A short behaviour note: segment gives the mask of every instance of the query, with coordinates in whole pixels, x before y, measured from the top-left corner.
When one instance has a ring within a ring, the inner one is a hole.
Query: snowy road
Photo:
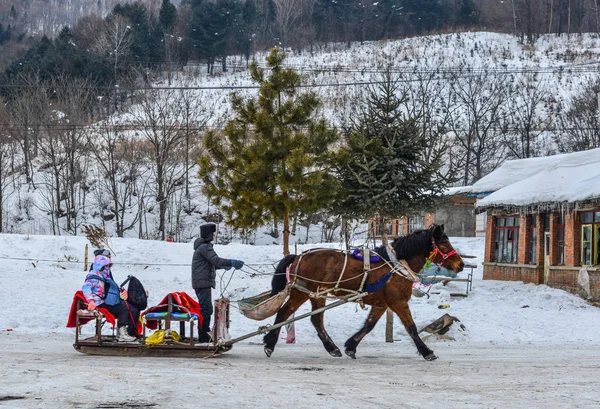
[[[392,344],[368,343],[359,347],[359,359],[330,358],[318,344],[280,345],[270,360],[263,354],[261,345],[240,343],[222,357],[202,360],[99,357],[82,355],[73,350],[71,337],[63,334],[48,336],[23,335],[2,333],[0,337],[0,355],[3,373],[0,379],[0,408],[173,408],[177,407],[256,408],[284,407],[303,408],[325,407],[332,408],[600,408],[600,355],[596,346],[539,345],[513,345],[508,347],[437,343],[432,346],[441,359],[427,363],[415,354],[415,348],[404,341]]]

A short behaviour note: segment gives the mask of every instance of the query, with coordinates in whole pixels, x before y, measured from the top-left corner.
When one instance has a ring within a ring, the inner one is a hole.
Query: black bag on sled
[[[122,288],[129,281],[129,285],[127,289],[128,297],[127,301],[136,307],[141,311],[147,309],[147,294],[145,289],[140,281],[135,277],[130,275],[121,285]]]

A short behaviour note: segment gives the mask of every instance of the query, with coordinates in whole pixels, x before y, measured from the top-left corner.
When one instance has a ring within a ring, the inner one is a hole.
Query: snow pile
[[[600,345],[600,310],[577,297],[556,289],[517,282],[481,281],[484,241],[480,238],[451,238],[460,253],[475,256],[464,260],[476,265],[473,289],[466,298],[452,297],[451,293],[465,292],[466,283],[435,284],[430,291],[432,297],[413,298],[410,305],[417,327],[422,328],[445,313],[456,316],[466,328],[465,332],[458,332],[458,325],[453,325],[448,335],[463,343],[521,344],[528,343],[571,343]],[[0,276],[0,331],[18,334],[73,334],[74,330],[65,327],[73,295],[80,288],[84,278],[83,258],[86,239],[81,237],[32,236],[0,234],[0,257],[3,267]],[[170,291],[184,291],[195,296],[191,287],[190,266],[193,250],[192,244],[125,239],[113,239],[115,279],[121,283],[129,273],[137,276],[149,291],[149,303],[154,304]],[[255,246],[239,244],[215,245],[216,252],[222,257],[244,260],[247,264],[242,270],[222,272],[213,295],[215,299],[222,292],[234,300],[259,294],[269,288],[273,266],[282,258],[280,246]],[[367,315],[356,303],[329,310],[325,315],[326,328],[338,346],[359,329]],[[274,317],[259,323],[243,317],[232,302],[230,333],[235,337],[254,331],[258,326],[273,323]],[[309,319],[296,323],[297,343],[321,344]],[[373,331],[363,342],[381,344],[384,339],[385,326],[383,318]],[[393,330],[395,339],[413,344],[396,316]],[[310,303],[305,303],[297,314],[310,311]],[[320,247],[340,248],[340,244],[325,244]],[[316,246],[298,246],[299,252]],[[260,336],[245,342],[261,342]],[[93,333],[89,323],[84,332]],[[449,309],[438,309],[443,304],[449,304]],[[428,343],[444,342],[429,338]]]
[[[472,186],[470,190],[474,192],[497,191],[477,202],[477,207],[508,205],[520,206],[532,204],[551,203],[572,203],[600,197],[600,186],[597,182],[600,178],[600,148],[586,151],[547,157],[508,161],[497,170],[491,173]]]

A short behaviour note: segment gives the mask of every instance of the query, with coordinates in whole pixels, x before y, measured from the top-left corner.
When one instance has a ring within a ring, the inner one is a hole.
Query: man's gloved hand
[[[240,269],[244,266],[244,262],[239,260],[231,260],[232,264],[232,268],[233,267],[236,269]]]
[[[88,311],[89,310],[95,310],[97,306],[96,305],[94,302],[95,301],[89,301],[87,304]]]
[[[121,289],[120,294],[120,298],[123,300],[127,300],[128,298],[128,293],[126,289]]]

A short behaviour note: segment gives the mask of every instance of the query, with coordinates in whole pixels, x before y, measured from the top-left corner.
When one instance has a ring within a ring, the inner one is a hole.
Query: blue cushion
[[[166,318],[168,313],[166,312],[153,312],[145,315],[146,319],[157,319]],[[184,319],[190,319],[190,314],[186,313],[175,312],[171,313],[171,318]],[[197,320],[198,318],[197,314],[192,314],[192,318],[193,320]]]

